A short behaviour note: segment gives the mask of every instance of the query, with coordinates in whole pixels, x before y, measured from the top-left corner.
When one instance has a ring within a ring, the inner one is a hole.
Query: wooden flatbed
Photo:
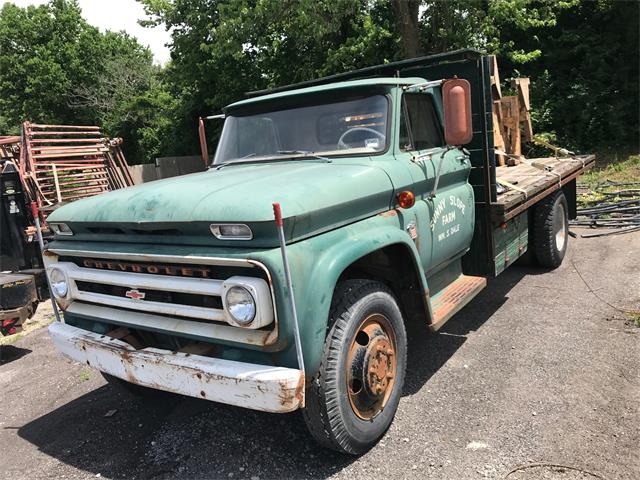
[[[593,166],[595,162],[595,155],[583,155],[564,158],[557,158],[553,157],[528,159],[515,166],[496,166],[496,182],[498,186],[497,201],[491,204],[491,214],[494,221],[499,222],[507,221],[525,210],[554,191],[572,181],[579,175]]]

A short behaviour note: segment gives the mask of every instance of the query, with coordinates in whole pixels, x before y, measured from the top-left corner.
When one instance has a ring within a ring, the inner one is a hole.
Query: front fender
[[[296,301],[306,371],[312,375],[318,370],[322,356],[328,324],[328,318],[334,290],[340,276],[348,266],[365,255],[394,244],[401,244],[407,247],[417,268],[422,289],[426,292],[427,285],[414,242],[401,226],[402,220],[401,215],[391,214],[382,214],[362,221],[292,245],[287,247]],[[289,308],[284,305],[286,313],[286,325],[291,325]]]

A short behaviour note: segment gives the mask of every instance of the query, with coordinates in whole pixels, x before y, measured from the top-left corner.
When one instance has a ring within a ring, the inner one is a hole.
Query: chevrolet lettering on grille
[[[211,270],[207,268],[201,268],[189,266],[180,266],[153,264],[141,264],[125,262],[93,260],[94,259],[85,259],[82,266],[90,268],[114,270],[124,272],[156,274],[178,276],[202,278],[211,278]]]

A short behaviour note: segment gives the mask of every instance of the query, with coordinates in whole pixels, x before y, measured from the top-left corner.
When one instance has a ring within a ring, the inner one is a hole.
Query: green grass
[[[18,334],[11,335],[4,337],[0,336],[0,345],[9,345],[14,343],[24,336],[23,333],[16,333]]]
[[[611,156],[605,155],[602,159],[598,158],[594,169],[584,174],[580,178],[580,183],[592,187],[604,184],[607,180],[620,183],[629,182],[640,182],[640,155],[630,155],[621,159],[617,156]]]
[[[630,312],[626,312],[625,314],[630,324],[640,328],[640,312],[636,311],[632,311]]]
[[[640,159],[640,155],[633,155],[623,156],[606,154],[597,158],[595,168],[581,176],[578,181],[579,186],[587,188],[588,191],[578,194],[578,203],[581,205],[602,201],[605,197],[604,193],[628,189],[640,189]],[[638,185],[608,185],[608,182],[623,183],[639,183]],[[608,199],[615,201],[615,196]]]
[[[88,369],[84,369],[80,372],[79,377],[80,381],[84,382],[89,380],[91,377],[90,371]]]

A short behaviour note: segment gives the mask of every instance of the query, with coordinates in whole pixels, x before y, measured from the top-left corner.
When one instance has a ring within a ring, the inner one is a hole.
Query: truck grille
[[[48,265],[64,270],[69,279],[69,303],[65,311],[78,315],[94,317],[119,325],[201,340],[220,339],[243,343],[267,345],[275,342],[277,335],[277,316],[274,309],[275,323],[261,329],[252,330],[231,326],[226,321],[221,297],[223,280],[236,276],[254,277],[261,278],[271,285],[269,273],[261,264],[249,260],[221,258],[157,256],[131,254],[117,255],[100,252],[76,252],[49,250],[59,256],[56,263]],[[271,290],[271,304],[275,304]]]

